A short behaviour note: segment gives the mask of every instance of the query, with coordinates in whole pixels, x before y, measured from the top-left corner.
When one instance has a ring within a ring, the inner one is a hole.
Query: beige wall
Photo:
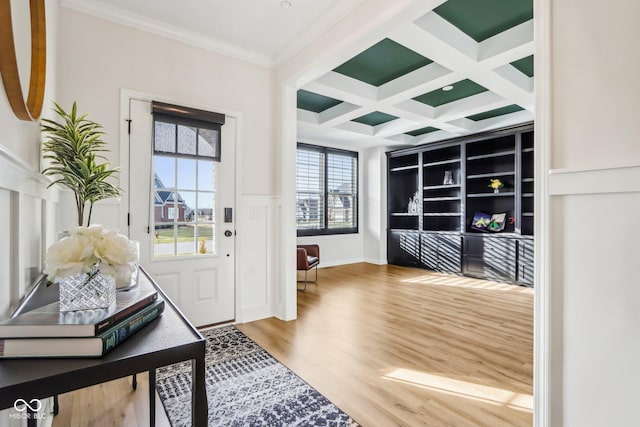
[[[629,426],[638,424],[640,361],[640,284],[637,267],[640,257],[638,222],[640,215],[640,58],[640,28],[635,21],[640,14],[640,3],[634,0],[622,0],[606,6],[595,0],[551,1],[551,95],[550,102],[537,111],[551,110],[549,195],[547,199],[550,210],[549,230],[544,234],[548,240],[550,316],[550,424],[554,426]]]
[[[552,168],[584,168],[635,165],[640,164],[640,119],[640,62],[637,57],[640,50],[640,27],[637,22],[640,11],[640,2],[626,0],[618,1],[603,9],[602,3],[595,0],[568,0],[552,2],[553,44],[551,63],[553,75],[552,95],[554,124],[553,133]]]
[[[242,153],[242,194],[274,195],[280,190],[273,171],[276,167],[274,123],[273,71],[176,41],[66,9],[61,9],[60,58],[58,80],[58,102],[68,107],[75,99],[82,111],[90,112],[93,119],[103,124],[109,134],[106,139],[112,151],[111,158],[113,164],[119,164],[120,96],[121,88],[183,101],[193,105],[211,105],[243,114],[241,134]]]

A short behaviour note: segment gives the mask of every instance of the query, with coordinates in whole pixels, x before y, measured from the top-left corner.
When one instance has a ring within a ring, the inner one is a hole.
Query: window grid
[[[358,233],[358,197],[357,192],[358,158],[357,153],[353,152],[303,144],[298,144],[296,163],[296,222],[299,235]]]
[[[215,234],[215,198],[216,168],[213,159],[209,156],[198,155],[196,140],[200,140],[199,129],[156,120],[154,138],[154,197],[153,201],[154,257],[159,258],[182,256],[192,256],[215,255],[216,249]],[[171,185],[164,185],[161,176],[168,180]],[[175,138],[175,143],[171,142],[171,138]],[[170,129],[167,125],[175,127]]]

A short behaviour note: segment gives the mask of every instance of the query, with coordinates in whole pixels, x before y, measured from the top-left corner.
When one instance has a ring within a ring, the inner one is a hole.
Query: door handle
[[[227,237],[231,237],[233,233],[229,230],[226,230],[224,233],[225,236]]]

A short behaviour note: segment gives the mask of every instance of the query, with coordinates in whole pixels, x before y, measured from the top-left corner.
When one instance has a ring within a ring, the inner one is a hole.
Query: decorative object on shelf
[[[504,187],[504,185],[501,181],[500,179],[490,179],[490,182],[489,187],[493,188],[495,194],[499,193],[500,189],[500,188]]]
[[[448,170],[444,172],[443,186],[444,185],[452,185],[454,184],[452,171]]]
[[[472,220],[471,229],[478,231],[482,231],[499,232],[505,229],[506,213],[495,213],[491,215],[487,214],[483,212],[476,211]]]
[[[472,220],[471,229],[479,231],[486,231],[487,227],[491,221],[491,216],[483,212],[476,211]]]
[[[116,287],[129,287],[137,270],[138,252],[137,242],[130,241],[127,237],[112,230],[107,230],[98,225],[88,227],[79,227],[66,237],[50,246],[47,251],[45,272],[49,277],[50,281],[59,283],[60,291],[60,311],[70,311],[87,309],[108,308],[115,300]]]
[[[489,224],[487,226],[487,230],[493,232],[498,232],[503,230],[505,226],[506,214],[507,213],[494,213],[491,217]]]
[[[119,171],[110,167],[108,162],[98,163],[96,159],[107,159],[101,154],[108,151],[105,147],[106,143],[101,139],[104,134],[101,125],[86,118],[86,114],[78,115],[75,101],[69,113],[55,103],[54,111],[61,118],[60,122],[42,118],[42,131],[46,138],[43,144],[43,157],[50,161],[50,165],[42,171],[44,175],[53,177],[54,181],[48,187],[58,184],[66,187],[74,192],[77,212],[77,226],[83,226],[86,207],[89,206],[86,225],[90,225],[93,207],[96,202],[103,199],[119,197],[121,193],[121,189],[107,181],[109,178],[116,177]]]
[[[419,191],[416,191],[413,197],[409,198],[408,208],[407,212],[411,214],[415,214],[419,212]]]

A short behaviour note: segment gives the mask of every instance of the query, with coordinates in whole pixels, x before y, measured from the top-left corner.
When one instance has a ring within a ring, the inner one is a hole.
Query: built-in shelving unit
[[[529,285],[533,285],[533,229],[534,211],[533,125],[512,128],[400,150],[388,153],[388,199],[389,215],[388,262],[416,266],[452,273],[459,273]],[[507,218],[503,231],[496,233],[480,233],[470,226],[476,213],[494,214],[505,213]],[[496,192],[490,185],[492,179],[498,179],[505,185]],[[417,195],[421,202],[411,208],[409,201]]]

